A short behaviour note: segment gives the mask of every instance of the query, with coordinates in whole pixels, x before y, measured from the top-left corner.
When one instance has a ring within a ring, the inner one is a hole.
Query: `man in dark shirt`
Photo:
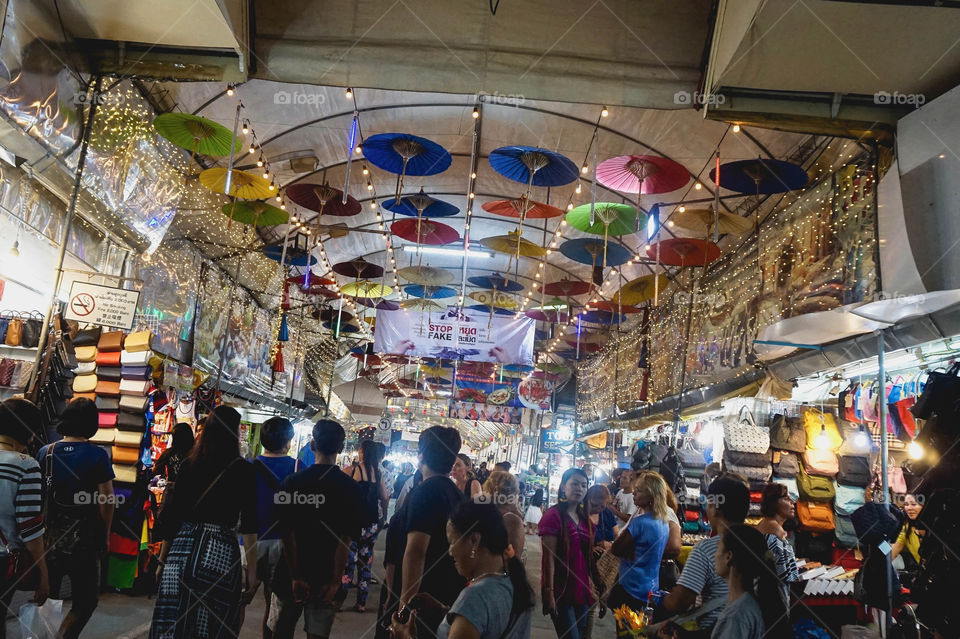
[[[313,450],[316,462],[313,466],[286,477],[277,496],[277,518],[282,537],[285,561],[276,570],[273,586],[277,611],[273,632],[274,639],[292,638],[301,612],[304,616],[304,628],[309,639],[325,639],[329,637],[335,614],[334,598],[340,587],[346,563],[350,540],[359,537],[362,517],[360,506],[362,498],[359,486],[336,465],[336,455],[344,449],[345,432],[338,422],[320,419],[313,428]]]
[[[459,431],[453,428],[434,426],[421,433],[418,444],[420,465],[423,481],[411,492],[406,505],[407,514],[405,528],[407,532],[406,548],[402,560],[402,590],[400,598],[400,618],[404,617],[403,608],[410,606],[418,612],[418,639],[428,639],[435,636],[437,629],[443,618],[443,610],[435,604],[440,603],[447,607],[451,606],[465,585],[465,581],[456,570],[453,560],[448,554],[449,544],[446,535],[446,525],[452,511],[465,497],[448,476],[461,446]]]

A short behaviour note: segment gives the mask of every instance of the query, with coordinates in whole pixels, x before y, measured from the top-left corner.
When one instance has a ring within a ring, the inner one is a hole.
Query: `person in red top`
[[[544,614],[550,614],[559,639],[582,639],[586,633],[589,608],[594,602],[590,586],[590,578],[596,571],[592,553],[593,537],[592,525],[584,505],[584,500],[588,486],[588,477],[582,469],[572,468],[563,473],[558,491],[558,503],[545,512],[539,523],[538,530],[542,545],[542,597]]]

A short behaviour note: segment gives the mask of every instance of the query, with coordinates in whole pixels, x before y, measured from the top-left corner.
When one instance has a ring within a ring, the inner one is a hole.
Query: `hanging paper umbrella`
[[[287,212],[261,201],[247,201],[234,204],[227,204],[222,207],[221,211],[235,221],[256,226],[273,226],[285,223],[290,219]]]
[[[199,176],[200,183],[211,191],[220,194],[225,194],[235,198],[251,200],[261,200],[273,196],[275,191],[270,182],[257,175],[246,171],[233,170],[229,194],[225,193],[228,170],[224,168],[216,167],[202,171]]]
[[[487,291],[474,291],[469,294],[470,298],[482,304],[498,308],[511,309],[515,309],[518,305],[517,301],[510,295],[498,290],[491,290]]]
[[[271,369],[273,373],[280,373],[285,372],[284,365],[282,350],[282,345],[279,343],[277,343],[277,349],[272,364]]]
[[[365,298],[356,298],[356,302],[364,306],[374,308],[378,310],[386,310],[390,311],[399,309],[400,305],[396,302],[388,300],[380,300]]]
[[[436,199],[426,194],[421,187],[419,194],[405,196],[398,200],[389,200],[381,205],[387,210],[405,216],[429,218],[454,216],[459,213],[459,208],[451,203]]]
[[[659,244],[659,262],[666,265],[686,267],[695,266],[704,266],[718,259],[721,254],[719,247],[712,242],[689,238],[671,238],[647,246],[646,253],[651,258],[657,254]]]
[[[523,238],[520,231],[510,231],[507,235],[495,236],[481,239],[479,243],[485,247],[500,253],[527,257],[540,257],[546,254],[546,250],[539,246]]]
[[[404,291],[409,295],[413,297],[428,299],[443,299],[457,296],[457,290],[451,287],[414,285],[409,285],[404,287]]]
[[[604,202],[593,204],[587,204],[579,206],[567,213],[566,220],[570,225],[577,229],[585,232],[604,236],[604,243],[606,244],[608,236],[618,236],[635,232],[638,225],[636,209],[628,205]],[[606,251],[601,267],[606,268]]]
[[[301,249],[295,249],[288,247],[285,258],[285,261],[288,266],[307,267],[308,262],[311,266],[317,263],[317,259],[311,254]],[[274,261],[279,262],[283,259],[283,248],[280,246],[267,246],[262,249],[263,255]]]
[[[421,364],[420,371],[426,375],[435,376],[441,376],[446,374],[446,370],[442,367],[436,367],[425,364]]]
[[[428,139],[404,133],[386,133],[371,136],[362,143],[363,156],[374,166],[398,175],[395,200],[399,202],[405,175],[420,176],[434,175],[445,171],[452,164],[452,156],[442,146]]]
[[[592,289],[591,283],[578,280],[571,280],[564,278],[557,281],[546,284],[543,289],[544,293],[548,295],[562,297],[570,297],[589,293]]]
[[[441,377],[428,377],[425,381],[430,384],[436,386],[449,386],[452,384],[451,380]]]
[[[569,345],[573,347],[578,347],[581,353],[585,353],[590,354],[595,353],[601,350],[603,346],[599,343],[582,342],[578,345],[576,339],[566,338],[564,341]],[[576,353],[574,350],[574,357]]]
[[[669,219],[677,226],[694,232],[707,237],[715,226],[719,234],[741,235],[753,229],[754,224],[750,219],[726,212],[715,212],[709,209],[687,209],[682,212],[674,212]]]
[[[368,280],[362,280],[355,282],[346,284],[340,288],[342,294],[351,297],[376,298],[382,298],[388,296],[393,292],[393,288]]]
[[[589,311],[580,315],[582,322],[599,324],[603,325],[619,323],[626,321],[627,318],[625,314],[620,314],[603,311]]]
[[[808,183],[809,177],[805,170],[799,165],[781,160],[757,158],[726,163],[720,166],[720,186],[726,189],[746,194],[776,194],[802,188]],[[716,184],[716,168],[710,171],[711,180]]]
[[[571,160],[559,153],[538,147],[522,146],[507,146],[493,150],[489,156],[489,163],[496,172],[512,180],[533,186],[561,186],[575,181],[579,175],[579,170]]]
[[[360,257],[355,259],[337,263],[333,265],[332,270],[338,274],[357,279],[374,279],[383,276],[383,268],[378,265],[369,262]]]
[[[394,222],[391,226],[392,234],[417,244],[436,245],[442,245],[460,241],[460,235],[455,229],[447,225],[430,220],[422,220],[407,219]]]
[[[625,155],[606,159],[596,167],[596,179],[602,185],[620,192],[642,195],[668,193],[681,188],[689,182],[691,175],[684,166],[676,162],[663,157],[647,155]]]
[[[506,200],[496,200],[484,203],[482,207],[485,211],[505,217],[531,219],[544,219],[557,217],[563,215],[562,209],[529,199],[525,195],[518,198]]]
[[[467,308],[489,314],[501,315],[506,316],[513,315],[516,313],[510,309],[496,307],[483,304],[469,305]]]
[[[503,292],[517,292],[521,291],[525,288],[521,283],[509,279],[498,273],[492,273],[491,275],[483,276],[474,276],[467,278],[467,282],[477,287],[489,289],[493,289]]]
[[[586,306],[586,310],[598,310],[610,312],[612,313],[617,312],[624,314],[633,314],[642,312],[644,309],[636,306],[619,304],[614,301],[602,301],[594,302],[590,301]]]
[[[526,316],[536,320],[551,323],[566,323],[570,317],[570,307],[562,300],[555,298],[540,306],[532,308],[525,312]]]
[[[283,312],[281,316],[281,320],[279,329],[278,334],[277,341],[282,342],[289,341],[289,330],[287,318],[287,313]]]
[[[657,291],[663,290],[670,281],[665,275],[660,274],[655,276],[651,274],[640,277],[630,281],[625,284],[612,296],[611,301],[614,306],[619,305],[633,305],[640,304],[653,299]],[[597,306],[591,303],[591,306]]]
[[[565,241],[560,247],[560,252],[565,256],[574,261],[593,266],[593,282],[598,285],[603,282],[603,259],[607,266],[617,266],[628,262],[632,257],[630,251],[618,243],[606,242],[589,238],[580,238]]]
[[[172,143],[191,152],[191,164],[194,155],[198,153],[204,155],[220,157],[229,155],[232,149],[234,153],[240,152],[243,144],[242,140],[234,137],[232,132],[227,128],[214,121],[195,115],[183,113],[165,113],[155,117],[153,123],[154,127],[160,135]]]
[[[328,286],[336,283],[334,279],[319,276],[311,272],[310,279],[311,285],[315,285]],[[302,283],[306,277],[302,274],[296,274],[285,279],[286,283],[296,284],[303,289]],[[288,247],[288,256],[290,252]]]
[[[346,324],[341,322],[339,326],[339,333],[355,333],[360,332],[360,327],[352,324]],[[333,331],[337,332],[336,328],[337,324],[335,321],[329,321],[323,323],[323,327]]]
[[[301,286],[300,289],[304,295],[311,296],[323,297],[327,299],[335,299],[340,297],[340,295],[337,291],[315,283],[310,283],[312,284],[306,287]]]
[[[288,186],[284,189],[284,193],[291,201],[300,206],[318,213],[317,222],[324,215],[342,217],[355,215],[361,212],[362,206],[357,200],[348,194],[344,204],[343,199],[343,192],[326,184],[320,185],[309,183],[296,183]]]
[[[415,298],[411,299],[400,301],[401,308],[421,311],[426,310],[428,311],[433,310],[443,310],[445,307],[435,301],[419,298]]]
[[[319,321],[335,321],[339,318],[342,323],[354,322],[355,316],[349,312],[341,309],[327,308],[316,309],[312,314],[313,318]]]
[[[398,269],[398,274],[409,282],[423,286],[441,286],[452,282],[454,278],[453,274],[449,270],[426,266],[411,266]]]

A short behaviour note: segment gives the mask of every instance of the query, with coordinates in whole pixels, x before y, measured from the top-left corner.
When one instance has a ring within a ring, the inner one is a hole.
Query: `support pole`
[[[889,456],[887,437],[887,408],[884,334],[882,329],[875,331],[877,337],[878,377],[878,386],[880,390],[879,413],[879,425],[881,445],[881,472],[883,503],[885,508],[889,509],[890,502],[888,476]],[[886,628],[888,632],[892,625],[893,593],[893,574],[892,559],[889,550],[885,555],[885,560],[887,572],[887,591]]]
[[[98,97],[102,86],[102,76],[97,75],[94,84],[94,99],[88,101],[89,108],[83,128],[76,172],[69,205],[67,209],[62,232],[60,236],[54,286],[41,330],[33,371],[27,385],[28,396],[37,399],[41,372],[41,361],[49,334],[49,328],[58,304],[58,293],[62,284],[64,272],[63,266],[69,237],[72,229],[89,145],[89,140],[99,101]]]

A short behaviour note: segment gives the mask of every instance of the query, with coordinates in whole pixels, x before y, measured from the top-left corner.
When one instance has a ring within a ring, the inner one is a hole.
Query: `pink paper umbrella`
[[[690,174],[685,167],[672,160],[658,156],[644,155],[626,155],[610,158],[600,163],[596,168],[596,181],[607,187],[618,191],[637,195],[637,211],[641,210],[641,196],[647,194],[658,194],[672,192],[686,185],[690,179]],[[636,231],[640,230],[642,216],[638,215],[636,219]]]

